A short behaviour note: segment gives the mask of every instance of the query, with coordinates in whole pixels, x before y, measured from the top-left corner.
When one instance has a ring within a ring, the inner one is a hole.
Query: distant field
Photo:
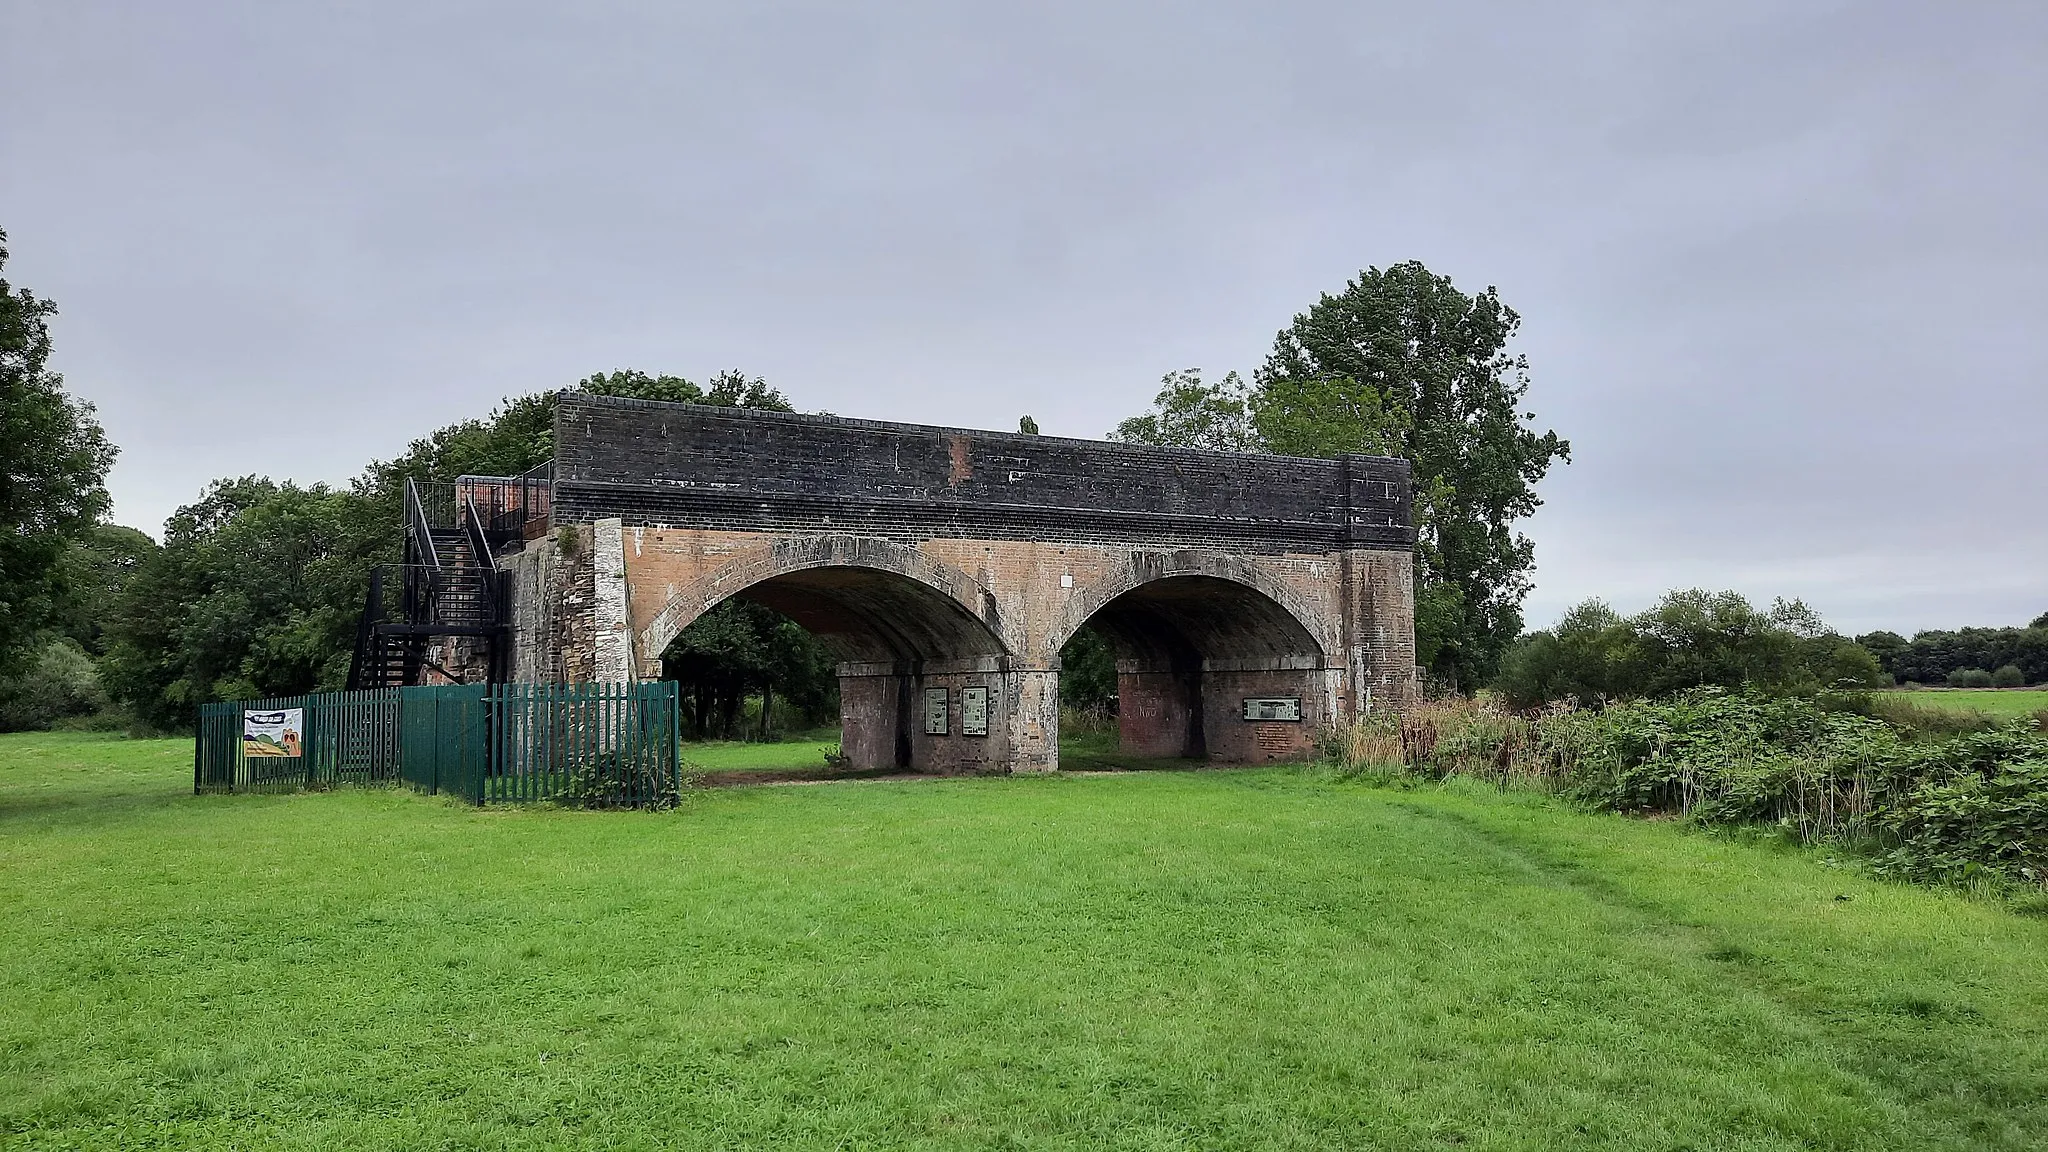
[[[1998,716],[2026,716],[2048,708],[2048,689],[1925,689],[1910,691],[1901,691],[1895,694],[1919,706],[1964,711],[1979,711]]]
[[[161,1148],[1919,1149],[2048,1148],[2048,920],[1959,895],[1873,881],[1820,855],[1474,788],[1373,789],[1300,768],[708,789],[667,814],[473,807],[398,790],[192,797],[189,742],[0,735],[0,1147]]]

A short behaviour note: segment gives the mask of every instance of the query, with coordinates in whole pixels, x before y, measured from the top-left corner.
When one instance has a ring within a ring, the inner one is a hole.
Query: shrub
[[[1921,750],[1912,766],[1915,780],[1882,815],[1882,823],[1897,843],[1884,860],[1893,871],[1919,877],[1965,880],[1988,874],[2048,887],[2048,739],[2023,721],[1995,731],[1949,741]]]
[[[71,719],[91,716],[106,709],[107,699],[90,657],[75,641],[65,638],[46,642],[33,664],[14,677],[0,683],[0,731],[41,730]]]
[[[1955,727],[1908,730],[1865,713],[1874,702],[1860,697],[1774,697],[1706,688],[1661,701],[1623,703],[1598,711],[1567,708],[1520,714],[1487,702],[1463,700],[1422,702],[1398,719],[1379,713],[1326,740],[1328,755],[1351,775],[1407,773],[1436,780],[1458,775],[1555,789],[1590,807],[1626,813],[1670,813],[1711,825],[1775,825],[1806,842],[1832,840],[1876,852],[1885,868],[1914,877],[1953,879],[1993,876],[2048,887],[2048,736],[2027,719],[1999,726],[1982,718],[1963,718],[1973,729],[1957,734]]]
[[[688,784],[681,765],[656,756],[606,752],[590,758],[574,766],[566,782],[551,798],[555,803],[569,807],[602,809],[609,808],[642,808],[660,811],[672,809],[680,802],[682,791]]]
[[[2026,676],[2016,665],[2007,664],[2000,667],[1991,674],[1990,685],[1995,688],[2016,688],[2026,686]]]
[[[1982,669],[1960,669],[1950,673],[1945,680],[1950,688],[1990,688],[1993,684],[1993,678],[1991,673]]]

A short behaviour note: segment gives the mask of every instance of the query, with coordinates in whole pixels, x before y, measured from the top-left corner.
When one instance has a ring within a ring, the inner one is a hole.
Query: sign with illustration
[[[245,710],[243,714],[243,752],[246,757],[298,757],[302,755],[303,708],[273,710]]]
[[[950,728],[949,705],[949,695],[946,688],[932,688],[925,691],[925,734],[930,735],[948,735]]]
[[[963,688],[961,709],[963,734],[969,736],[986,736],[988,732],[988,711],[989,691],[988,687],[976,686]]]
[[[1248,721],[1268,722],[1273,721],[1298,721],[1302,720],[1301,697],[1297,696],[1279,697],[1245,698],[1243,702],[1243,720]]]

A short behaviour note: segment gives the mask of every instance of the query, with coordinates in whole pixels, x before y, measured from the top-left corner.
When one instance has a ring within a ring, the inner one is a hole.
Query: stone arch
[[[1079,629],[1111,602],[1150,583],[1177,577],[1206,577],[1243,586],[1277,605],[1313,640],[1322,658],[1341,663],[1343,644],[1333,621],[1313,603],[1261,566],[1231,554],[1192,549],[1167,552],[1132,552],[1101,579],[1077,590],[1045,639],[1047,653],[1056,654]]]
[[[1341,717],[1342,644],[1324,611],[1274,573],[1240,557],[1186,549],[1164,553],[1133,553],[1104,579],[1071,600],[1050,640],[1063,646],[1085,624],[1106,641],[1116,658],[1116,709],[1120,748],[1128,755],[1242,762],[1304,756],[1310,753],[1316,731]]]
[[[896,636],[878,635],[873,651],[850,646],[840,653],[846,659],[886,659],[906,655],[891,648],[928,648],[947,658],[974,655],[1007,656],[1017,648],[992,595],[968,575],[912,546],[875,538],[834,535],[781,538],[736,553],[729,560],[678,588],[635,639],[642,675],[659,675],[661,656],[678,635],[701,615],[725,599],[765,585],[789,584],[785,598],[812,595],[851,597],[864,572],[896,587],[906,604],[924,610],[924,636],[914,636],[909,632],[920,620],[870,621],[878,629],[898,625]]]

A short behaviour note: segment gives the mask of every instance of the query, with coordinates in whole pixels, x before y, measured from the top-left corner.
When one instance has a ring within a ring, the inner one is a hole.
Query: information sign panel
[[[1243,720],[1260,722],[1283,721],[1298,721],[1302,719],[1300,696],[1283,697],[1265,697],[1243,698]]]
[[[949,705],[949,691],[944,688],[932,688],[925,691],[925,734],[930,735],[948,735],[950,728]]]
[[[986,736],[988,732],[988,711],[989,689],[982,685],[963,688],[961,709],[963,734],[969,736]]]
[[[301,755],[301,736],[303,729],[303,709],[294,708],[275,710],[245,710],[243,714],[243,750],[246,757],[297,757]]]

